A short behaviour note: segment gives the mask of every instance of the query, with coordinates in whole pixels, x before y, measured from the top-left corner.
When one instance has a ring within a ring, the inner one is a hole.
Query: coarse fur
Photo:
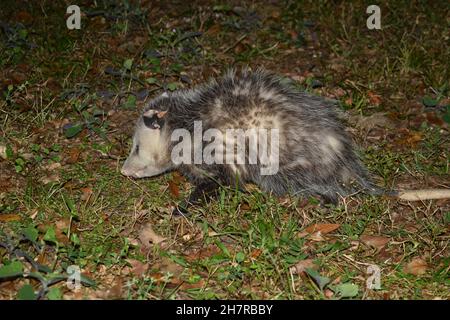
[[[370,194],[382,194],[386,192],[371,183],[366,170],[355,153],[352,141],[339,117],[339,112],[334,102],[329,100],[300,91],[277,76],[261,69],[253,72],[245,70],[238,74],[232,70],[222,77],[192,89],[166,93],[152,100],[145,108],[143,114],[138,120],[133,140],[132,150],[122,169],[124,175],[138,178],[158,175],[169,170],[177,169],[192,183],[196,186],[189,199],[188,203],[196,203],[207,194],[213,194],[219,185],[234,186],[238,183],[240,188],[246,183],[253,183],[259,186],[261,190],[278,195],[289,193],[296,195],[319,196],[326,202],[336,202],[341,197],[360,190]],[[208,164],[204,163],[175,165],[171,157],[174,146],[179,142],[171,139],[172,130],[183,128],[194,134],[194,121],[201,121],[203,133],[209,129],[216,129],[224,133],[227,129],[278,129],[279,135],[278,171],[272,175],[261,175],[261,164]]]

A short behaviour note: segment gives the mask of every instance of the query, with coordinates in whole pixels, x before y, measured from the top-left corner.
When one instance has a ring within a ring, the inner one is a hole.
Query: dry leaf
[[[69,228],[70,224],[70,218],[64,218],[55,222],[56,230],[60,232],[67,232]]]
[[[116,278],[116,279],[111,287],[106,290],[100,290],[100,289],[95,292],[95,295],[97,298],[109,300],[122,298],[123,292],[123,283],[121,278]]]
[[[180,275],[181,275],[184,270],[184,268],[178,264],[176,263],[171,259],[167,257],[163,257],[159,262],[152,266],[152,268],[159,270],[161,272],[168,272],[172,274],[176,277]]]
[[[0,222],[20,221],[21,219],[20,215],[16,214],[0,214]]]
[[[289,269],[292,274],[299,274],[304,273],[307,268],[317,270],[318,268],[319,267],[315,264],[314,264],[312,259],[304,259],[306,260],[302,260],[297,263]]]
[[[45,176],[40,178],[39,181],[43,183],[45,185],[50,184],[48,183],[59,182],[60,180],[60,176],[57,174],[50,174],[49,176]]]
[[[221,251],[217,246],[213,245],[209,245],[208,247],[204,248],[202,248],[189,254],[184,257],[186,261],[191,262],[197,261],[206,258],[210,257],[221,252]]]
[[[53,171],[57,169],[61,168],[61,164],[57,162],[53,162],[51,163],[46,165],[42,167],[45,170],[49,171]]]
[[[330,298],[333,297],[334,293],[334,292],[327,288],[327,289],[324,290],[324,294],[326,298]]]
[[[417,275],[421,275],[425,274],[428,268],[426,261],[421,258],[417,257],[416,257],[404,267],[404,272],[410,274]]]
[[[315,224],[308,226],[305,230],[307,233],[312,234],[318,232],[319,232],[322,234],[326,234],[335,230],[339,228],[340,226],[340,224],[334,224],[318,223],[320,224]]]
[[[375,113],[369,116],[363,116],[359,115],[351,116],[350,118],[350,122],[361,129],[367,131],[369,131],[376,127],[387,128],[394,128],[394,124],[392,120],[391,120],[387,117],[386,113],[378,112],[380,113]]]
[[[316,232],[309,235],[308,239],[309,239],[313,241],[318,242],[325,241],[326,239],[327,238],[323,237],[321,232],[319,231],[320,232]]]
[[[165,239],[165,238],[155,233],[152,228],[150,223],[146,223],[142,228],[139,233],[139,239],[144,247],[149,247],[150,244],[159,244],[166,240]]]
[[[83,201],[88,201],[93,193],[93,190],[91,188],[87,187],[85,188],[81,188],[82,194],[80,198]]]
[[[390,240],[390,239],[385,237],[379,236],[365,235],[361,235],[360,239],[365,245],[376,248],[376,249],[381,250]]]
[[[132,268],[131,271],[135,276],[141,277],[148,271],[149,265],[140,261],[133,259],[127,259],[126,261],[130,264]]]
[[[380,95],[378,95],[371,91],[368,92],[369,101],[371,104],[376,106],[380,105],[381,101],[381,99]]]
[[[173,180],[169,180],[168,185],[169,190],[171,194],[172,195],[176,198],[178,198],[180,193],[179,188],[179,187],[176,182],[172,179]]]
[[[256,249],[252,251],[250,257],[251,255],[251,258],[255,259],[259,257],[261,255],[262,251],[261,249]]]
[[[79,158],[81,152],[80,149],[76,148],[73,148],[69,149],[68,154],[68,160],[67,158],[66,163],[71,164],[73,164],[77,162]]]

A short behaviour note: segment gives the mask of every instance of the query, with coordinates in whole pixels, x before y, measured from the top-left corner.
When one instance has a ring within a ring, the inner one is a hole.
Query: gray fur
[[[382,193],[381,189],[374,186],[369,180],[365,169],[354,152],[352,142],[338,116],[335,104],[331,101],[299,91],[286,83],[278,77],[263,70],[252,72],[244,71],[238,74],[232,70],[221,78],[189,90],[182,90],[157,97],[149,103],[143,112],[166,111],[161,128],[150,129],[145,126],[142,115],[138,120],[134,140],[133,149],[122,170],[123,174],[136,177],[153,176],[176,168],[194,184],[201,184],[210,179],[225,185],[236,185],[236,174],[240,183],[255,183],[264,191],[280,195],[288,193],[310,196],[320,196],[327,201],[336,202],[341,197],[360,189],[370,193]],[[176,166],[171,162],[170,154],[175,142],[170,142],[170,133],[177,128],[185,128],[192,133],[194,121],[202,120],[204,130],[215,128],[222,130],[229,128],[248,128],[257,125],[269,128],[275,125],[280,131],[279,172],[274,175],[260,175],[259,165],[239,165],[236,169],[224,164],[197,164]],[[134,151],[140,135],[149,138],[140,144],[140,153],[147,153],[139,158]]]

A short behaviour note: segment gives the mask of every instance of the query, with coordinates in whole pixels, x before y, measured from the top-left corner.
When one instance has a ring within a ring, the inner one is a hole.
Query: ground
[[[15,1],[3,0],[0,15],[0,126],[0,299],[10,299],[445,299],[449,299],[449,272],[450,200],[411,202],[359,194],[343,198],[337,206],[320,205],[319,200],[290,197],[276,198],[249,185],[249,194],[223,188],[219,200],[195,209],[190,217],[173,217],[170,209],[190,192],[191,186],[176,172],[150,179],[134,180],[121,176],[119,170],[129,150],[134,122],[145,102],[166,90],[186,89],[224,72],[229,67],[262,67],[294,80],[300,89],[340,101],[360,155],[380,186],[387,188],[449,188],[450,182],[449,17],[447,2],[400,1],[381,4],[381,30],[368,30],[366,4],[340,1],[230,1],[125,1],[115,4],[104,1],[77,1],[82,13],[80,30],[68,30],[65,2]],[[81,287],[68,286],[65,279],[77,277],[76,269],[81,271]]]

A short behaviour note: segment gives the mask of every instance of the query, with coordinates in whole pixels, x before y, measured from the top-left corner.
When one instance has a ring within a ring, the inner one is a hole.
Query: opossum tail
[[[437,199],[450,199],[450,189],[419,189],[415,190],[407,190],[397,191],[397,198],[404,200],[411,201],[417,201]]]
[[[365,182],[360,184],[364,187],[366,193],[377,196],[385,196],[392,197],[403,200],[412,201],[419,201],[439,199],[450,199],[450,189],[427,189],[405,190],[387,190],[383,188],[377,186],[370,182],[364,181]]]

